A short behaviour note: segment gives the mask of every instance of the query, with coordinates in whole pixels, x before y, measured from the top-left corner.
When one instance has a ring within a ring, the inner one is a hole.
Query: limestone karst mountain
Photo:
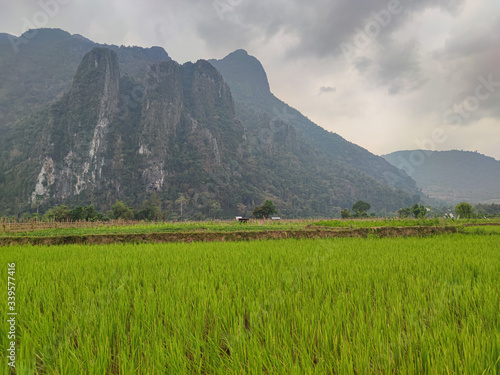
[[[181,65],[171,60],[166,52],[159,48],[103,46],[59,30],[38,30],[38,36],[18,45],[19,51],[2,53],[12,47],[12,36],[0,37],[0,106],[2,110],[0,121],[0,214],[17,214],[27,211],[43,210],[58,204],[92,204],[105,211],[117,198],[137,207],[146,199],[155,198],[166,211],[176,212],[178,202],[183,201],[184,217],[197,218],[249,215],[254,207],[266,199],[272,199],[283,215],[290,217],[333,216],[360,199],[370,202],[375,210],[395,210],[419,199],[415,183],[404,173],[373,154],[314,124],[271,94],[265,72],[257,60],[239,50],[220,62],[202,60]],[[286,109],[294,117],[288,118],[275,113],[276,108]]]

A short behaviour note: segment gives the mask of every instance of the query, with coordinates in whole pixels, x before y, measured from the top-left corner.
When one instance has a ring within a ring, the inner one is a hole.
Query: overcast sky
[[[18,35],[30,27],[57,27],[100,43],[164,47],[172,58],[180,62],[222,57],[241,47],[260,60],[266,69],[273,93],[321,126],[337,133],[379,155],[402,149],[428,148],[441,150],[458,149],[477,151],[500,159],[500,0],[308,0],[140,0],[1,0],[0,31]]]

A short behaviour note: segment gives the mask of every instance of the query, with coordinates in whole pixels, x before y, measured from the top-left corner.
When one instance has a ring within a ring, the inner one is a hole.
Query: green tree
[[[240,204],[237,204],[237,209],[239,214],[244,215],[245,215],[246,211],[247,211],[247,207],[242,203],[238,203]]]
[[[415,204],[411,207],[411,211],[414,217],[417,218],[425,218],[427,215],[427,209],[426,207],[422,205]]]
[[[123,202],[118,200],[117,199],[115,203],[112,207],[111,214],[111,218],[115,219],[119,219],[130,220],[134,219],[134,211]]]
[[[274,204],[270,200],[266,200],[263,206],[259,207],[256,207],[253,211],[253,216],[258,219],[264,218],[268,218],[273,214],[274,214],[278,212]]]
[[[158,206],[159,202],[155,199],[154,198],[150,200],[145,200],[142,205],[142,207],[137,214],[137,219],[140,220],[151,220],[149,221],[159,220],[162,216],[162,212],[160,208]]]
[[[212,200],[209,205],[209,211],[210,215],[214,218],[218,218],[222,212],[222,209],[220,204],[218,201]]]
[[[407,218],[411,216],[412,214],[412,209],[409,207],[405,207],[407,208],[402,208],[397,211],[398,216],[401,218]]]
[[[95,209],[92,204],[88,206],[84,206],[83,209],[83,219],[89,221],[98,221],[105,220],[105,218],[103,214]]]
[[[352,210],[356,212],[357,211],[361,212],[360,213],[369,211],[371,207],[372,206],[368,203],[361,200],[359,200],[353,205]]]
[[[73,221],[77,221],[84,220],[83,206],[78,206],[70,210],[70,214],[72,222]]]
[[[464,202],[460,202],[455,208],[455,212],[462,218],[471,218],[473,215],[473,208],[471,204]]]
[[[57,206],[50,209],[44,214],[44,218],[49,220],[60,221],[70,220],[71,218],[71,212],[68,207],[69,206],[63,205],[59,206]]]
[[[341,218],[343,219],[347,219],[351,217],[351,211],[349,209],[345,209],[341,211]]]
[[[262,207],[255,207],[255,208],[252,213],[255,218],[257,219],[261,219],[265,217],[264,214]]]

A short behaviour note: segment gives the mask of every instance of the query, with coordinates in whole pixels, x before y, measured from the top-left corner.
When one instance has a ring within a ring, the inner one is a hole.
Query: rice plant
[[[17,269],[17,374],[393,374],[495,374],[500,372],[500,242],[496,236],[470,234],[424,238],[304,240],[260,241],[256,242],[38,247],[31,246],[0,248],[0,258],[4,275],[1,279],[6,291],[7,264],[15,262]],[[6,318],[1,320],[0,349],[4,354],[8,347]],[[7,315],[7,302],[0,304],[2,317]],[[10,374],[10,369],[4,360],[1,373]]]

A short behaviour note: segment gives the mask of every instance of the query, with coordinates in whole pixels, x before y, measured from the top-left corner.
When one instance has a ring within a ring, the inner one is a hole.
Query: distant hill
[[[437,151],[433,152],[417,150],[415,151],[400,151],[382,156],[389,162],[397,167],[406,166],[407,171],[424,193],[433,198],[437,198],[452,203],[466,201],[474,203],[500,203],[500,161],[476,152],[462,151]]]

